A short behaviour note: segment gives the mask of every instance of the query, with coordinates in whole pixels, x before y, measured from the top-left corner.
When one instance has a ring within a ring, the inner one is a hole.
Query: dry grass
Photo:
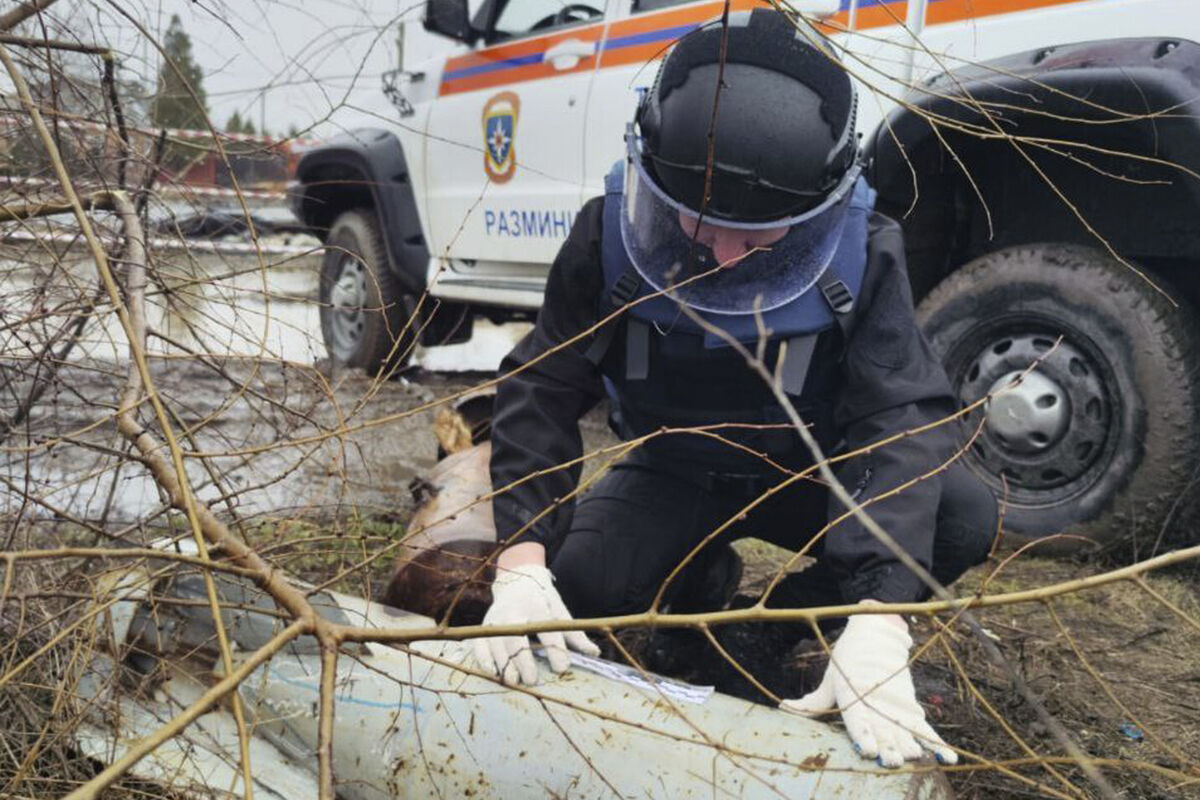
[[[1123,760],[1128,766],[1105,771],[1113,786],[1130,798],[1200,797],[1200,784],[1189,788],[1134,766],[1138,761],[1179,767],[1167,746],[1195,761],[1200,752],[1200,693],[1200,652],[1195,631],[1134,583],[1124,582],[1057,598],[1052,605],[1026,604],[980,612],[980,621],[999,638],[1002,649],[1054,714],[1093,758]],[[953,687],[930,712],[958,745],[996,760],[1023,756],[1019,746],[972,693],[943,651],[932,653],[925,676]],[[1007,724],[1037,752],[1052,756],[1061,754],[1038,721],[972,640],[955,641],[959,660],[978,692],[1003,716]],[[994,591],[1042,586],[1092,573],[1092,566],[1039,558],[1025,558],[1010,566],[990,588]],[[963,799],[1028,796],[1028,789],[994,773],[974,772],[955,775],[952,780]],[[1200,616],[1200,601],[1191,572],[1151,575],[1145,582],[1194,619]],[[982,578],[982,569],[964,577],[961,587],[965,591]],[[1051,608],[1063,626],[1056,625]]]
[[[977,611],[979,620],[1051,712],[1092,758],[1122,761],[1104,773],[1122,797],[1138,799],[1200,797],[1200,780],[1192,787],[1146,769],[1146,764],[1179,769],[1178,753],[1194,765],[1200,757],[1200,632],[1133,582],[1122,582],[1055,598],[1051,603],[1027,603]],[[1014,733],[1040,756],[1052,758],[1065,756],[1033,711],[961,625],[937,641],[914,666],[914,681],[930,718],[945,738],[957,747],[993,762],[1027,757]],[[824,651],[809,639],[781,659],[772,649],[779,641],[767,629],[746,630],[739,644],[753,673],[780,696],[796,696],[814,687],[828,662]],[[1025,555],[991,575],[994,565],[975,568],[953,587],[960,596],[970,595],[986,583],[988,593],[1021,591],[1084,577],[1102,570],[1099,564]],[[1034,787],[992,769],[979,769],[980,760],[963,758],[964,768],[949,775],[962,800],[985,800],[1047,796]],[[1193,566],[1148,575],[1146,585],[1192,619],[1200,618],[1200,598]],[[787,552],[759,540],[744,540],[736,546],[747,564],[741,591],[751,594],[787,559]],[[688,676],[697,681],[711,680],[729,691],[758,700],[765,699],[711,658],[705,667]],[[924,618],[912,618],[918,648],[944,626]],[[1027,765],[1013,768],[1029,778],[1062,788],[1039,767]],[[1059,767],[1085,797],[1095,796],[1079,772]],[[1054,623],[1051,607],[1065,630]]]
[[[89,623],[105,576],[129,567],[126,556],[23,558],[33,549],[140,545],[165,533],[205,542],[222,558],[253,574],[292,619],[301,620],[326,646],[320,719],[331,721],[339,633],[316,617],[303,592],[274,578],[280,569],[348,593],[369,596],[387,577],[393,555],[383,555],[401,534],[409,506],[401,488],[433,442],[422,438],[436,392],[317,370],[292,361],[264,330],[270,314],[309,302],[304,289],[266,290],[251,314],[249,297],[287,265],[256,254],[252,266],[202,263],[189,254],[140,253],[142,222],[127,208],[118,220],[90,206],[64,227],[17,219],[8,228],[35,232],[36,241],[3,252],[13,285],[5,291],[0,371],[8,492],[17,500],[0,520],[0,567],[6,567],[0,608],[0,797],[55,798],[76,789],[121,798],[162,796],[160,788],[111,774],[112,784],[74,748],[73,732],[81,714],[104,720],[113,710],[85,708],[73,682],[79,666],[112,648],[105,625]],[[1178,571],[976,612],[1005,655],[1051,713],[1099,766],[1120,795],[1131,798],[1189,797],[1200,758],[1197,647],[1200,613],[1192,574]],[[913,668],[918,692],[934,722],[965,755],[950,777],[963,798],[1102,796],[1031,708],[964,625],[942,628],[952,615],[942,613],[913,620],[918,641],[930,644]],[[161,151],[130,145],[109,61],[61,59],[52,43],[5,65],[15,84],[22,73],[38,78],[9,136],[36,145],[36,165],[55,164],[59,181],[8,187],[5,204],[32,214],[43,194],[59,201],[73,183],[106,188],[102,198],[119,210],[118,197],[165,209],[146,177],[159,174]],[[822,647],[789,642],[785,627],[757,624],[719,630],[751,673],[779,696],[798,696],[812,687],[825,665]],[[1104,566],[1022,557],[988,578],[987,594],[1035,588],[1104,570]],[[756,692],[693,630],[693,650],[673,658],[684,677],[752,697]],[[749,566],[742,589],[751,595],[787,554],[760,542],[738,545]],[[108,122],[104,147],[66,149],[62,141],[88,142],[66,121],[76,116]],[[324,798],[334,794],[331,724],[316,749]],[[49,237],[99,229],[87,257]],[[653,637],[634,631],[630,637],[653,668],[665,660]],[[87,108],[64,108],[62,82],[77,83]],[[311,314],[298,313],[279,329],[312,336]],[[969,594],[990,574],[979,569],[955,588]],[[382,521],[358,515],[367,507],[405,511]],[[145,308],[119,326],[117,310],[142,304]],[[77,36],[64,16],[54,31]],[[233,686],[223,701],[238,708]],[[224,154],[220,139],[203,146]]]

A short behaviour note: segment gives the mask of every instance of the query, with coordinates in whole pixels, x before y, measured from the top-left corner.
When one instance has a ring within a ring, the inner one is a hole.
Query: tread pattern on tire
[[[1158,544],[1159,550],[1184,538],[1191,509],[1183,496],[1200,469],[1200,374],[1194,361],[1200,353],[1200,330],[1189,306],[1157,280],[1158,290],[1127,266],[1101,252],[1084,246],[1061,244],[1019,245],[977,258],[943,280],[919,305],[916,317],[933,343],[962,298],[977,298],[977,305],[985,306],[984,298],[1021,284],[1051,286],[1046,269],[1058,270],[1057,291],[1083,300],[1088,296],[1121,327],[1134,351],[1130,372],[1145,404],[1144,429],[1141,459],[1122,477],[1097,483],[1107,494],[1098,513],[1084,520],[1084,533],[1098,543],[1113,547],[1135,546],[1143,557],[1160,538],[1160,528],[1169,515],[1173,528]],[[1038,531],[1035,518],[1022,519],[1019,507],[1008,523],[1038,536],[1057,531]],[[943,358],[948,351],[945,342],[934,343]]]
[[[347,362],[347,366],[360,367],[372,375],[390,371],[404,365],[411,358],[416,338],[416,322],[411,320],[409,297],[389,266],[387,252],[375,212],[369,208],[355,208],[341,213],[331,226],[328,242],[336,242],[346,230],[358,243],[359,254],[367,265],[369,274],[367,307],[383,308],[382,312],[368,313],[362,343],[356,355]],[[321,299],[328,301],[323,290]],[[327,268],[323,261],[322,272]]]

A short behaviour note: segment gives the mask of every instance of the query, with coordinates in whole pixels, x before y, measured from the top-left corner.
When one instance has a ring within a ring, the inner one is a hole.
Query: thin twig
[[[57,0],[26,0],[13,9],[0,16],[0,31],[8,31],[15,27],[25,20],[52,5]]]

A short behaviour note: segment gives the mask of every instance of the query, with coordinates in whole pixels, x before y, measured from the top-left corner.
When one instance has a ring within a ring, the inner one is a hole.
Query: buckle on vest
[[[854,297],[846,284],[839,279],[830,283],[821,285],[821,290],[825,298],[834,312],[838,314],[848,313],[853,307]]]
[[[642,278],[634,270],[627,270],[618,277],[613,286],[610,295],[613,305],[619,308],[625,306],[636,296],[642,285]]]

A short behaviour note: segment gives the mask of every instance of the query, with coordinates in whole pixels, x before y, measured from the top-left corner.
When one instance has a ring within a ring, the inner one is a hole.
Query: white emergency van
[[[1185,536],[1200,469],[1200,349],[1193,307],[1200,287],[1200,2],[1189,0],[797,0],[794,8],[836,42],[861,91],[859,129],[878,208],[903,224],[919,319],[966,407],[1029,372],[967,421],[962,458],[1006,499],[1005,528],[1032,538],[1073,531],[1110,546],[1133,546],[1144,556]],[[384,87],[395,108],[394,124],[340,136],[307,153],[298,165],[292,206],[328,245],[321,276],[322,330],[334,360],[375,371],[401,364],[415,343],[462,341],[479,313],[495,319],[529,318],[537,311],[550,264],[584,201],[601,193],[603,177],[623,153],[623,130],[663,51],[677,38],[722,14],[724,2],[663,0],[427,0],[424,27],[457,43],[448,54],[389,76]],[[731,0],[731,10],[750,9],[750,0]]]

